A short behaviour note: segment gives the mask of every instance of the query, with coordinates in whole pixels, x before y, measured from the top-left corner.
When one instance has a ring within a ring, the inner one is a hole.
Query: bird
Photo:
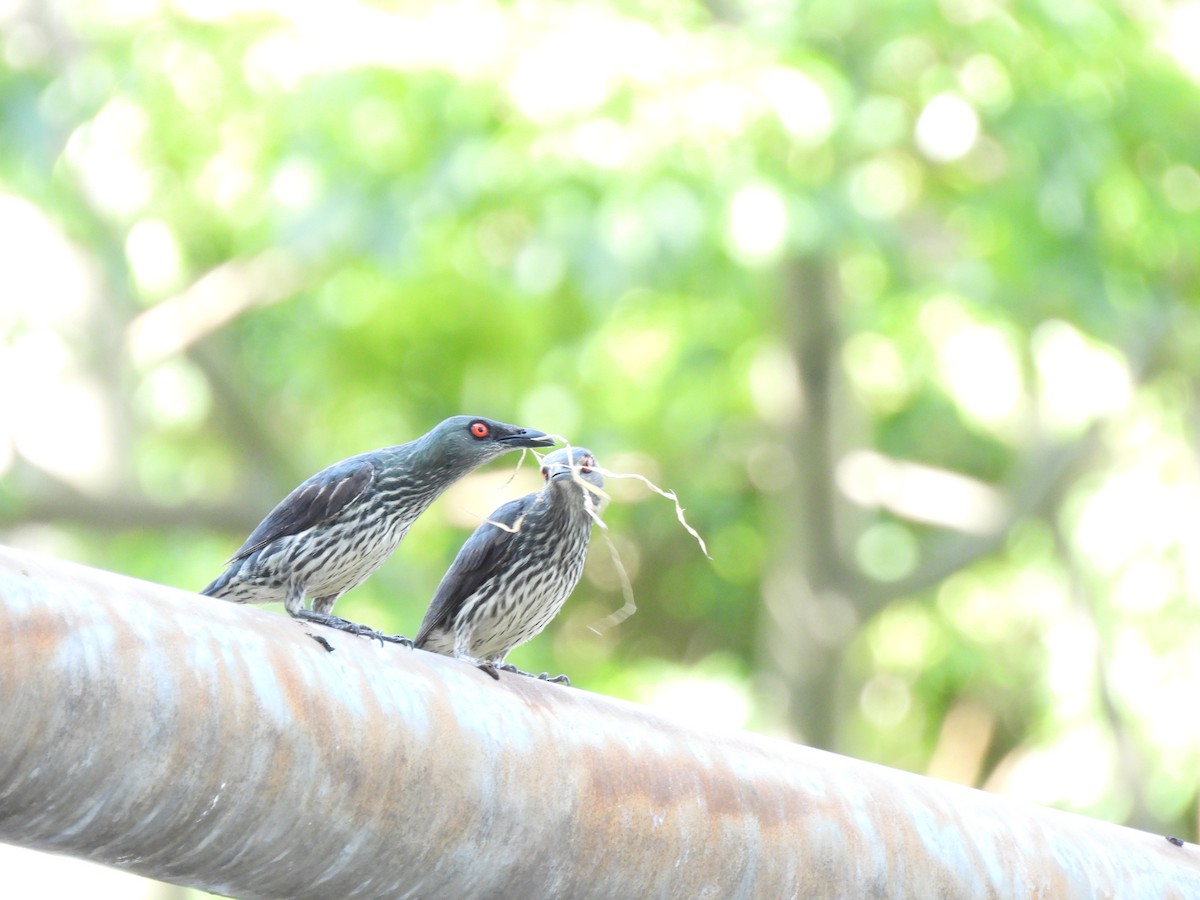
[[[557,614],[579,580],[585,562],[592,526],[606,498],[594,455],[587,448],[567,446],[544,457],[541,472],[545,483],[542,489],[499,506],[468,538],[439,584],[414,641],[414,647],[467,660],[498,680],[498,669],[520,672],[503,660],[512,649],[538,635]],[[570,684],[565,674],[552,679],[545,679]]]
[[[476,416],[459,415],[448,418],[414,441],[357,455],[336,463],[311,476],[292,491],[255,528],[227,564],[225,571],[200,592],[205,595],[241,603],[282,602],[289,615],[350,632],[383,638],[378,632],[331,614],[339,596],[362,583],[392,554],[415,520],[449,486],[479,466],[515,449],[553,446],[555,440],[543,432]],[[311,610],[304,608],[305,598],[311,598]]]

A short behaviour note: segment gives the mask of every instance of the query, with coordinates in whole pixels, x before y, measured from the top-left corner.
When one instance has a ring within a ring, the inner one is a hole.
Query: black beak
[[[497,436],[496,440],[515,447],[541,448],[553,446],[556,441],[543,432],[531,429],[513,427],[510,432]]]

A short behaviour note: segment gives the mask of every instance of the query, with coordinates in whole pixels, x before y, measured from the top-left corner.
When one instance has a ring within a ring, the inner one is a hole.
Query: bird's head
[[[544,457],[541,472],[547,484],[563,481],[581,480],[598,489],[603,489],[604,480],[600,472],[596,470],[597,463],[594,454],[588,449],[575,446],[570,446],[554,451]]]
[[[541,448],[553,446],[554,440],[541,431],[503,423],[481,416],[455,416],[442,421],[427,434],[429,445],[441,463],[451,467],[475,467],[515,449],[526,448]]]

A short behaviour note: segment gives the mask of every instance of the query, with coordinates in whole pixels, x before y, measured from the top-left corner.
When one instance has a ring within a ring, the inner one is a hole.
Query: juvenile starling
[[[552,446],[553,440],[541,432],[470,415],[447,418],[417,440],[351,457],[314,474],[290,493],[254,530],[228,563],[228,569],[200,593],[242,603],[283,602],[289,614],[353,632],[371,634],[371,630],[331,615],[336,599],[361,583],[391,555],[416,518],[450,485],[477,467],[516,448]],[[306,596],[313,599],[311,612],[303,608]]]
[[[595,470],[595,455],[581,447],[567,447],[550,454],[543,459],[544,488],[498,507],[465,543],[440,584],[413,643],[415,647],[470,661],[497,679],[497,667],[516,672],[513,666],[501,665],[508,652],[538,634],[559,611],[581,576],[594,519],[588,513],[600,509],[603,477]]]

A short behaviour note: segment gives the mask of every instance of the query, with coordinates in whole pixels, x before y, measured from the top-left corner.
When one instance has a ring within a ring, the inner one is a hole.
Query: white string
[[[611,628],[620,624],[635,613],[637,609],[631,581],[626,570],[621,561],[616,545],[608,533],[604,532],[603,536],[608,547],[612,561],[620,576],[624,605],[607,616],[588,626],[590,630],[599,635]]]
[[[613,478],[632,478],[640,481],[657,494],[673,502],[678,520],[685,529],[698,543],[706,558],[712,558],[707,549],[706,543],[698,531],[686,521],[684,511],[674,490],[664,490],[639,473],[616,473],[599,466],[591,467],[603,476]],[[610,496],[599,488],[583,480],[573,467],[573,479],[606,502]],[[569,452],[572,447],[571,442],[562,435],[547,435],[564,443]],[[534,455],[543,465],[546,454],[538,453],[535,449]],[[603,528],[608,528],[598,517],[593,515],[594,520]]]

